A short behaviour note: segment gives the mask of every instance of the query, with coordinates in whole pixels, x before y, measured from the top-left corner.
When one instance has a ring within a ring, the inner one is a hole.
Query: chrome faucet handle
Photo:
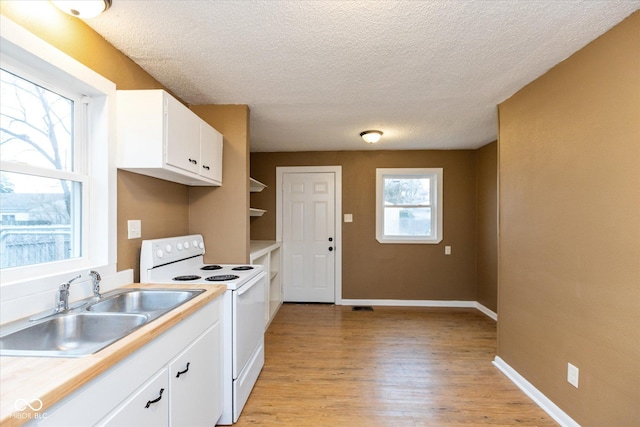
[[[57,294],[56,299],[57,303],[57,307],[54,312],[57,313],[68,310],[68,304],[69,290],[70,284],[67,282],[60,284]]]
[[[100,274],[96,271],[93,270],[89,272],[89,276],[92,278],[93,282],[93,293],[95,298],[101,298],[100,289],[100,284],[101,278]]]
[[[57,296],[57,307],[56,312],[67,311],[69,308],[68,298],[69,296],[69,289],[72,282],[80,278],[82,276],[77,274],[77,276],[61,284],[60,284]]]
[[[67,281],[60,284],[58,290],[56,294],[56,306],[53,311],[46,312],[35,315],[29,318],[29,321],[33,322],[68,311],[69,309],[68,296],[69,298],[69,291],[71,283],[81,277],[81,275],[79,275]],[[76,305],[74,308],[87,304],[83,301],[80,305]]]

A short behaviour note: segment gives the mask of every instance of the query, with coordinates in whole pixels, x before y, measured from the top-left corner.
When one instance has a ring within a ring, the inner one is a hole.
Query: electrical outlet
[[[451,255],[451,246],[445,246],[445,255]]]
[[[578,388],[579,378],[579,369],[575,366],[570,363],[568,363],[567,377],[567,381],[572,385],[577,388]]]
[[[128,239],[132,239],[141,238],[141,220],[128,220]]]

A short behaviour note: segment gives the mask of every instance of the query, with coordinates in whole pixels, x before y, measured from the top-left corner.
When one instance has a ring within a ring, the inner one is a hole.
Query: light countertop
[[[204,285],[185,284],[169,285],[147,284],[131,284],[123,288],[147,288],[206,289],[203,293],[138,329],[132,333],[99,351],[91,355],[73,358],[49,357],[0,357],[0,423],[3,427],[17,426],[34,418],[35,413],[42,413],[65,397],[90,381],[152,340],[204,306],[209,302],[225,292],[226,285]],[[43,407],[28,414],[29,408],[17,412],[16,402],[21,400],[32,402],[36,399],[42,401]]]

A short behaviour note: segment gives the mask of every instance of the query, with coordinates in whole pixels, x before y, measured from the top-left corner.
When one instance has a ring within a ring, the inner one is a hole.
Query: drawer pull
[[[187,373],[189,369],[190,363],[189,361],[186,365],[186,369],[182,371],[178,371],[176,377],[177,378],[181,377],[179,376],[186,373]]]
[[[188,158],[190,159],[188,159],[190,163],[195,164],[193,165],[197,164],[197,161],[195,159]]]
[[[205,165],[203,165],[203,169],[208,170],[210,170],[210,167]]]
[[[160,388],[159,397],[154,400],[149,400],[146,404],[145,408],[149,408],[151,404],[159,402],[161,400],[163,392],[164,392],[164,388],[162,388],[161,390]]]

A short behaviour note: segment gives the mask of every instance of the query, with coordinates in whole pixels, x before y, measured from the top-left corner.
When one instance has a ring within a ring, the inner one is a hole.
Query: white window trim
[[[439,244],[443,239],[443,168],[376,168],[376,238],[380,243],[387,244]],[[392,175],[411,176],[411,175],[420,176],[430,175],[435,179],[434,194],[431,195],[435,201],[435,209],[432,210],[432,222],[433,236],[429,238],[418,236],[386,236],[384,233],[384,198],[383,177]]]
[[[43,282],[39,289],[49,288],[49,279],[60,277],[61,275],[86,274],[89,269],[99,270],[103,274],[114,274],[116,270],[117,251],[116,194],[117,187],[115,161],[116,156],[115,131],[116,85],[84,65],[40,39],[4,16],[0,16],[0,40],[3,57],[14,59],[24,65],[39,71],[38,77],[46,81],[65,81],[92,99],[87,107],[89,119],[86,168],[89,175],[89,181],[86,185],[90,199],[89,212],[85,213],[83,220],[87,226],[82,229],[89,237],[85,255],[81,260],[68,260],[27,267],[21,267],[3,270],[0,286],[4,289],[4,297],[10,285],[25,283],[33,283],[35,278]]]

